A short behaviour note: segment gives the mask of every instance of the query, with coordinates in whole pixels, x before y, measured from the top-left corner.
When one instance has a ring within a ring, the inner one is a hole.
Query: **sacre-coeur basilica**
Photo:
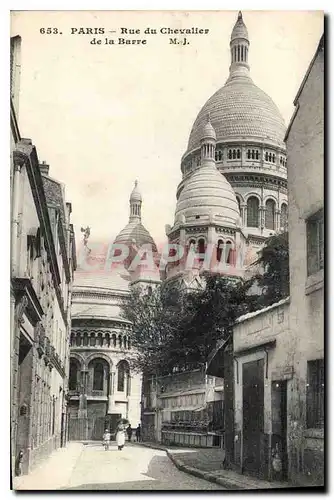
[[[267,237],[286,228],[288,208],[286,158],[284,139],[286,128],[280,112],[272,99],[253,82],[249,65],[250,37],[240,11],[230,37],[230,67],[226,69],[226,82],[204,104],[191,129],[186,150],[181,159],[182,180],[176,188],[176,203],[174,221],[165,226],[168,243],[182,246],[187,254],[190,248],[202,254],[208,245],[214,246],[217,260],[232,264],[236,254],[242,252],[244,271],[254,259]],[[159,285],[162,281],[180,280],[188,287],[199,277],[200,269],[185,270],[171,262],[162,271],[159,265],[159,253],[153,238],[142,223],[143,198],[137,180],[130,195],[130,212],[128,224],[119,232],[113,243],[125,245],[129,248],[128,260],[111,272],[104,267],[105,255],[93,257],[96,271],[88,272],[78,266],[73,285],[69,412],[74,416],[97,416],[114,415],[116,420],[121,415],[136,426],[140,420],[141,375],[131,373],[128,361],[131,349],[130,326],[121,316],[120,299],[129,293],[130,286],[140,283],[148,287]],[[150,244],[157,267],[152,271],[141,269],[131,270],[130,264],[139,248]],[[85,389],[87,401],[83,405],[76,391],[79,379],[81,384],[88,384]]]

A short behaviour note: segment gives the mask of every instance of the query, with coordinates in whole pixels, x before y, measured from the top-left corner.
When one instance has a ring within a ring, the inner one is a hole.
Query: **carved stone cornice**
[[[186,227],[185,230],[186,234],[200,233],[208,231],[208,226],[197,226],[195,227]]]
[[[237,230],[230,228],[216,226],[218,227],[215,228],[217,233],[229,234],[230,235],[235,235],[236,231]]]

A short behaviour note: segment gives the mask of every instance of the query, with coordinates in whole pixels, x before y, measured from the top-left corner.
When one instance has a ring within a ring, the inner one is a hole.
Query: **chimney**
[[[39,163],[40,170],[42,175],[49,175],[49,168],[50,168],[48,164],[47,165],[45,161],[43,161],[40,165]]]

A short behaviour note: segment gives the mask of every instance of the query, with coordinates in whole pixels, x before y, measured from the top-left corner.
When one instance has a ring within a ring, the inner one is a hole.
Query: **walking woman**
[[[117,430],[116,439],[118,450],[122,450],[125,444],[125,429],[123,424],[120,424]]]

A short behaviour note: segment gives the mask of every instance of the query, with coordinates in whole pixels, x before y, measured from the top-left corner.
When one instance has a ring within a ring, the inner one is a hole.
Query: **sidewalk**
[[[69,442],[65,448],[60,448],[52,453],[49,458],[44,461],[41,465],[36,467],[31,473],[14,478],[13,483],[13,490],[57,490],[66,487],[70,479],[74,467],[84,448],[83,443],[73,442]]]
[[[168,447],[155,443],[138,443],[138,445],[164,450],[175,465],[180,470],[211,482],[219,484],[230,490],[254,490],[279,489],[291,487],[288,483],[271,482],[262,480],[237,473],[233,471],[223,469],[224,450],[213,448],[180,448]]]

